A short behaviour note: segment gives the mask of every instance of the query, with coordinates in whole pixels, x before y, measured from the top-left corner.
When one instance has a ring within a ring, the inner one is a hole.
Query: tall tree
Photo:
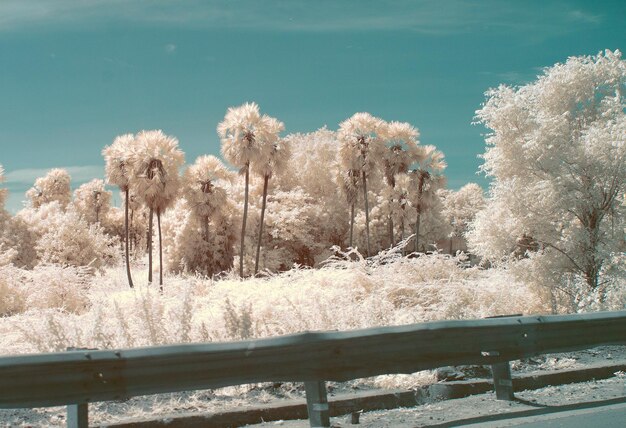
[[[261,148],[257,141],[258,138],[262,138],[266,132],[267,121],[263,120],[256,103],[246,103],[241,106],[229,108],[223,120],[217,127],[217,131],[221,139],[221,148],[222,154],[227,161],[239,169],[239,173],[245,176],[245,189],[240,244],[239,274],[242,279],[244,275],[243,262],[245,248],[245,238],[248,208],[250,169],[251,163],[257,160],[261,154]]]
[[[179,170],[184,163],[184,154],[178,147],[178,140],[173,137],[166,135],[160,130],[140,131],[136,137],[136,142],[133,150],[132,163],[134,167],[134,173],[132,177],[132,183],[139,197],[149,209],[150,213],[148,233],[149,265],[148,281],[152,282],[152,241],[153,217],[156,212],[159,238],[159,283],[161,291],[163,284],[163,268],[161,222],[161,215],[175,201],[180,185]]]
[[[350,211],[349,247],[349,249],[353,247],[355,213],[355,207],[358,200],[358,193],[362,184],[361,179],[361,171],[353,169],[349,169],[344,171],[340,180],[341,182],[341,188],[345,195]]]
[[[348,174],[356,172],[360,175],[363,189],[365,217],[366,237],[366,247],[367,255],[370,256],[369,206],[367,184],[367,179],[374,171],[376,167],[376,160],[381,151],[381,142],[379,134],[384,123],[381,119],[376,118],[368,113],[356,113],[350,118],[340,123],[338,134],[338,138],[340,143],[340,157],[343,169],[350,172]]]
[[[131,159],[132,149],[135,143],[135,138],[133,134],[124,134],[115,138],[111,146],[107,146],[103,149],[102,154],[105,159],[105,171],[106,179],[109,184],[118,186],[125,196],[125,216],[124,220],[125,250],[125,258],[127,277],[130,288],[133,288],[133,283],[130,266],[129,253],[129,206],[130,202],[129,197],[130,180],[133,168],[131,164]]]
[[[389,194],[393,195],[396,184],[396,179],[398,175],[408,173],[409,168],[414,162],[418,162],[422,153],[418,148],[418,141],[419,131],[408,123],[405,123],[393,121],[381,127],[381,139],[384,145],[384,149],[380,158],[382,165],[382,170],[387,184],[392,190]],[[393,196],[388,202],[389,206],[389,239],[391,247],[395,246],[392,206],[394,206]]]
[[[622,60],[620,51],[607,51],[594,56],[571,57],[565,63],[546,68],[536,81],[520,87],[501,86],[486,93],[487,100],[477,114],[477,121],[491,130],[486,139],[487,146],[482,170],[492,178],[491,197],[486,210],[478,215],[472,237],[473,247],[485,256],[507,255],[506,242],[513,242],[525,235],[539,244],[538,251],[532,258],[535,267],[551,275],[554,283],[561,287],[571,287],[579,278],[589,291],[603,292],[600,273],[614,256],[624,250],[624,239],[626,176],[626,120],[625,115],[626,61]],[[495,222],[504,217],[511,218],[510,222]],[[509,238],[505,239],[495,236],[497,231]]]
[[[443,153],[439,151],[431,144],[426,146],[419,146],[420,153],[417,159],[416,168],[411,171],[410,174],[413,184],[416,213],[414,251],[419,253],[419,247],[420,225],[422,215],[428,207],[429,198],[433,197],[437,190],[445,186],[445,178],[442,173],[446,166]]]
[[[280,132],[284,130],[284,124],[274,118],[263,115],[266,130],[257,141],[261,147],[259,159],[252,165],[255,171],[263,180],[263,192],[261,213],[255,261],[254,274],[258,274],[261,247],[266,207],[269,180],[273,175],[282,171],[285,167],[291,156],[289,141],[279,137]]]

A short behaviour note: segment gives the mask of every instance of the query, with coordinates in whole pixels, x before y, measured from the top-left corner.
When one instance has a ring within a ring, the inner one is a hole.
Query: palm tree
[[[256,252],[254,274],[257,275],[259,266],[260,252],[263,231],[269,180],[273,174],[284,169],[291,156],[290,147],[286,139],[279,139],[279,134],[284,128],[284,124],[274,118],[264,115],[263,120],[265,123],[265,132],[257,140],[261,148],[260,155],[256,162],[252,165],[255,172],[263,178],[263,192],[261,214]]]
[[[132,179],[137,194],[149,209],[148,243],[149,255],[149,264],[148,281],[152,283],[152,241],[153,217],[156,212],[159,240],[159,285],[162,292],[163,278],[161,220],[161,214],[175,201],[180,184],[179,170],[184,163],[184,154],[178,147],[178,142],[176,138],[165,135],[161,130],[140,131],[136,137],[136,145],[133,151],[133,157],[134,173]]]
[[[367,255],[370,255],[369,207],[368,205],[367,182],[367,177],[375,170],[377,157],[380,153],[380,142],[379,133],[383,125],[383,120],[374,117],[368,113],[356,113],[350,118],[342,122],[339,129],[338,134],[339,141],[341,145],[339,153],[343,168],[347,171],[357,171],[361,176],[363,188],[365,215],[366,237],[366,245]]]
[[[129,182],[132,171],[132,167],[130,159],[132,150],[135,143],[135,138],[133,134],[127,134],[116,137],[112,145],[104,147],[102,154],[105,159],[105,173],[107,182],[112,185],[117,185],[124,194],[125,198],[125,257],[127,276],[129,287],[133,289],[133,282],[130,268],[129,251]]]
[[[257,138],[264,134],[267,122],[262,119],[257,103],[246,103],[241,106],[229,108],[223,120],[217,127],[217,131],[221,139],[222,149],[222,154],[226,160],[239,169],[239,173],[245,175],[245,183],[244,204],[240,242],[240,253],[239,274],[243,279],[243,260],[245,248],[245,237],[248,207],[250,164],[258,159],[261,153]]]
[[[358,193],[360,189],[361,179],[360,171],[355,169],[349,169],[342,175],[341,182],[341,187],[345,194],[347,203],[350,208],[350,225],[349,244],[349,248],[353,248],[353,234],[355,215],[355,208],[358,198]]]
[[[384,149],[381,158],[383,174],[388,185],[391,189],[389,202],[390,211],[388,219],[389,225],[389,235],[391,248],[395,245],[392,207],[393,205],[393,195],[396,184],[396,177],[400,174],[406,174],[413,163],[419,161],[420,152],[417,139],[419,135],[419,131],[408,123],[394,122],[387,123],[382,127],[381,138],[384,144]]]
[[[411,171],[411,177],[414,187],[416,188],[415,201],[416,212],[417,216],[415,226],[415,252],[419,252],[419,234],[421,215],[427,207],[427,196],[433,196],[436,190],[445,186],[445,178],[442,173],[446,166],[443,153],[439,151],[432,145],[419,147],[421,152],[417,163],[417,167]]]
[[[398,176],[395,189],[397,203],[399,208],[398,212],[398,216],[400,224],[400,240],[404,241],[406,235],[405,232],[405,225],[409,224],[409,218],[411,211],[407,208],[410,208],[409,195],[410,178],[408,174],[409,173]],[[406,251],[406,247],[402,247],[402,254],[405,255]]]
[[[215,215],[224,215],[223,210],[227,206],[228,198],[225,188],[227,183],[232,183],[233,179],[233,175],[222,163],[219,159],[214,156],[209,155],[198,157],[193,165],[187,168],[183,176],[183,196],[189,208],[195,217],[203,223],[204,231],[204,239],[208,244],[209,240],[209,220]]]

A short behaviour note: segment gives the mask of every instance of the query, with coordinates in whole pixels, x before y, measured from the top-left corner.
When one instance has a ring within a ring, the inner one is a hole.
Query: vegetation
[[[69,173],[57,168],[37,180],[27,194],[30,204],[13,216],[3,208],[7,190],[0,190],[0,265],[10,269],[48,269],[51,264],[85,273],[111,272],[124,254],[127,282],[132,289],[131,266],[143,270],[143,255],[147,253],[147,279],[152,282],[153,217],[156,213],[159,242],[159,284],[162,291],[164,270],[205,281],[232,276],[235,256],[239,256],[238,277],[301,271],[302,266],[323,269],[331,259],[336,267],[351,270],[392,250],[396,269],[429,260],[426,254],[469,249],[488,266],[516,276],[516,284],[528,284],[552,312],[616,306],[624,286],[626,211],[626,117],[625,112],[626,66],[619,52],[608,51],[593,57],[577,57],[545,70],[538,80],[521,87],[501,86],[489,92],[476,120],[489,128],[483,171],[494,179],[487,199],[478,185],[469,184],[456,191],[446,189],[444,154],[431,145],[420,145],[418,130],[409,123],[389,122],[361,112],[340,123],[337,132],[324,128],[311,133],[280,136],[285,124],[262,113],[254,102],[229,109],[217,129],[224,159],[245,177],[242,183],[216,156],[201,156],[183,171],[184,157],[176,139],[156,129],[118,136],[103,152],[107,184],[118,186],[124,197],[124,210],[110,206],[111,194],[97,178],[77,188],[72,198]],[[21,298],[11,297],[5,313],[19,312]],[[239,307],[232,298],[227,312],[234,315]],[[255,248],[246,248],[245,241],[256,240]],[[356,259],[356,266],[348,266],[347,259]],[[354,209],[363,198],[363,211]],[[18,290],[5,282],[4,289]]]

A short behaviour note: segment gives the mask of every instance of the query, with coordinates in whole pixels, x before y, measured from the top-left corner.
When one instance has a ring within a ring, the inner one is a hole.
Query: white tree
[[[443,207],[443,214],[452,228],[450,239],[450,248],[454,239],[464,240],[471,224],[474,220],[477,213],[485,207],[485,198],[483,189],[477,183],[468,183],[462,187],[457,191],[443,190],[439,192],[442,197]]]
[[[363,189],[365,218],[366,242],[367,256],[371,255],[370,250],[369,213],[367,178],[375,171],[377,159],[381,152],[381,144],[380,135],[384,122],[368,113],[355,113],[352,117],[340,123],[338,134],[340,145],[340,156],[342,167],[348,174],[347,182],[349,186],[354,175],[360,175]]]
[[[16,214],[16,219],[27,225],[29,232],[35,241],[36,259],[41,262],[63,265],[86,266],[101,268],[107,265],[113,265],[117,260],[113,238],[107,236],[99,225],[93,224],[89,225],[71,206],[65,210],[57,200],[40,205],[38,208],[28,207],[21,210]]]
[[[125,258],[127,277],[129,283],[129,287],[133,289],[133,284],[130,267],[129,252],[129,210],[130,198],[129,196],[130,186],[129,182],[132,174],[131,156],[133,147],[135,143],[135,138],[133,134],[125,134],[116,137],[112,145],[104,147],[102,154],[105,159],[105,173],[107,182],[113,185],[117,185],[124,194],[125,200],[125,214],[124,218],[125,238]]]
[[[235,211],[231,202],[226,198],[224,206],[212,212],[211,217],[212,233],[207,241],[204,232],[206,223],[189,209],[187,200],[180,200],[168,211],[163,220],[167,261],[166,265],[169,270],[175,272],[190,272],[196,275],[201,274],[209,277],[232,268],[234,245],[236,238],[236,233],[232,216]]]
[[[256,252],[254,274],[258,274],[259,265],[260,251],[262,240],[265,214],[267,203],[268,186],[269,180],[274,174],[282,172],[285,168],[290,159],[291,155],[289,141],[279,137],[280,132],[284,130],[284,124],[274,118],[265,115],[263,118],[266,130],[257,141],[261,148],[260,155],[252,165],[254,171],[263,178],[263,191],[261,213]]]
[[[185,171],[183,175],[183,185],[182,192],[188,208],[204,225],[204,239],[209,240],[209,232],[208,228],[211,217],[221,212],[226,207],[228,195],[226,189],[233,180],[233,175],[222,163],[219,159],[211,155],[198,157],[193,165],[189,166]]]
[[[79,186],[74,192],[74,198],[72,202],[75,210],[89,223],[100,223],[110,208],[111,192],[105,189],[104,181],[100,179],[94,179]]]
[[[418,147],[418,143],[419,131],[408,123],[393,121],[381,127],[381,139],[384,145],[384,150],[382,150],[380,159],[382,166],[382,170],[387,184],[391,189],[387,203],[389,204],[389,237],[391,246],[395,246],[393,217],[395,213],[393,207],[398,208],[400,207],[394,204],[395,191],[397,175],[407,174],[409,169],[412,164],[419,161],[422,152]]]
[[[8,193],[8,189],[2,188],[0,191],[0,266],[10,264],[24,268],[33,268],[37,261],[37,255],[35,250],[36,238],[26,223],[21,218],[12,216],[4,207],[5,200]],[[4,169],[0,164],[0,183],[4,182]]]
[[[624,90],[626,86],[626,64],[619,51],[607,51],[594,56],[572,57],[565,62],[545,69],[535,82],[516,88],[503,85],[486,93],[487,101],[477,113],[477,120],[491,130],[486,139],[487,147],[482,170],[493,179],[489,204],[484,213],[479,214],[470,235],[470,242],[475,250],[486,256],[508,256],[516,240],[522,237],[527,247],[539,251],[531,257],[533,263],[551,271],[556,284],[561,287],[571,279],[580,278],[590,291],[604,290],[599,275],[613,255],[624,250],[624,226],[626,215],[623,202],[626,189],[626,127]],[[511,218],[507,223],[498,223],[498,219]],[[498,232],[505,237],[495,237]]]
[[[172,205],[176,198],[180,185],[179,170],[184,163],[184,154],[178,147],[178,139],[166,135],[160,130],[152,130],[150,131],[142,131],[137,134],[132,150],[132,164],[134,168],[134,172],[131,178],[131,186],[135,188],[138,196],[150,210],[148,233],[149,265],[148,281],[152,282],[152,242],[153,216],[156,212],[159,238],[159,284],[162,291],[163,278],[162,236],[161,231],[161,214]]]
[[[269,252],[275,246],[279,248],[297,248],[296,242],[303,246],[298,249],[296,258],[291,254],[288,259],[280,262],[290,268],[293,262],[306,265],[305,261],[313,259],[313,264],[325,260],[332,254],[331,247],[345,245],[348,228],[346,207],[343,194],[339,190],[343,185],[343,178],[340,173],[338,154],[339,146],[336,132],[324,127],[313,132],[292,134],[285,137],[290,143],[291,159],[286,165],[282,173],[275,177],[281,192],[279,196],[277,191],[272,198],[278,212],[273,216],[270,212],[268,224],[277,225],[282,230],[297,226],[301,219],[292,219],[289,215],[303,215],[312,223],[311,234],[307,236],[308,232],[297,236],[303,240],[283,240],[272,237],[272,246],[265,244]],[[285,236],[282,231],[277,233],[272,227],[271,234]],[[360,184],[360,178],[357,174],[355,181]],[[269,237],[265,234],[264,239]]]
[[[33,187],[26,192],[26,196],[30,199],[32,207],[36,209],[43,205],[54,201],[58,202],[61,208],[65,209],[70,202],[71,198],[70,183],[71,179],[69,173],[63,169],[52,169],[43,177],[37,178]]]
[[[267,129],[267,121],[263,120],[256,103],[247,103],[238,107],[232,107],[228,109],[223,121],[217,126],[217,131],[221,139],[221,148],[222,154],[227,161],[239,169],[239,173],[245,175],[245,185],[244,202],[240,240],[240,253],[239,274],[243,279],[243,261],[245,249],[245,239],[248,208],[250,169],[251,163],[257,160],[261,154],[261,147],[256,139],[263,139]]]
[[[211,243],[209,232],[209,222],[213,221],[216,228],[216,233],[220,232],[216,226],[224,226],[224,219],[229,215],[226,211],[230,205],[228,198],[227,189],[233,181],[233,173],[226,168],[219,159],[214,156],[199,156],[193,165],[187,168],[183,176],[183,195],[187,207],[198,222],[203,225],[203,238],[206,243],[207,248],[212,248],[207,244]],[[207,265],[202,267],[203,272],[212,273],[212,268],[207,264],[212,264],[216,257],[212,254],[205,257]],[[187,230],[192,230],[193,222],[186,221]],[[228,265],[230,261],[221,261],[219,265]],[[197,263],[192,263],[196,267]]]

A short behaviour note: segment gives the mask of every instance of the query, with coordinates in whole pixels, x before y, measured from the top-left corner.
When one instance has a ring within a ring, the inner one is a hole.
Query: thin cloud
[[[175,44],[169,43],[164,46],[164,49],[167,54],[172,54],[176,51],[177,47]]]
[[[602,15],[596,15],[579,10],[573,10],[567,13],[567,17],[573,21],[577,21],[585,23],[598,24],[602,22]]]
[[[10,171],[5,174],[6,184],[9,189],[26,185],[30,187],[32,186],[37,178],[45,176],[52,168],[28,168]],[[85,166],[78,166],[60,167],[63,169],[67,170],[71,177],[73,183],[79,183],[88,181],[94,178],[102,178],[104,175],[104,167],[101,165],[89,165]]]
[[[478,2],[467,0],[449,0],[442,2],[403,0],[372,0],[350,1],[320,0],[313,2],[298,0],[287,2],[274,1],[252,2],[242,0],[220,1],[185,0],[181,1],[155,0],[151,2],[129,2],[125,0],[93,0],[80,2],[73,0],[2,0],[0,4],[0,31],[27,29],[30,24],[37,24],[37,28],[49,26],[69,26],[91,28],[107,24],[129,22],[135,24],[170,26],[184,26],[188,28],[230,28],[275,31],[301,32],[380,31],[395,31],[400,30],[433,35],[460,34],[476,31],[504,32],[529,30],[548,36],[573,31],[571,24],[572,20],[589,25],[598,25],[600,17],[579,9],[569,9],[567,2],[555,2],[543,8],[540,16],[523,2],[504,2],[493,0]]]
[[[5,207],[10,213],[15,213],[24,207],[25,196],[25,192],[34,185],[35,180],[46,175],[52,168],[28,168],[10,171],[5,174],[6,181],[4,182],[2,187],[6,187],[9,191],[9,195]],[[84,166],[69,166],[60,168],[67,170],[71,177],[71,187],[74,188],[95,178],[104,178],[104,165],[86,165]]]

